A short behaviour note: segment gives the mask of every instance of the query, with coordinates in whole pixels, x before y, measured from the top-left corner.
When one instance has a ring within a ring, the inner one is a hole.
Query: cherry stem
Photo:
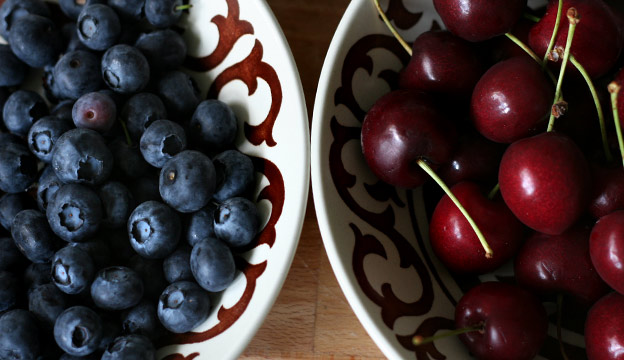
[[[616,81],[609,84],[608,89],[610,93],[613,116],[619,146],[622,157],[623,164],[624,166],[624,141],[622,135],[621,126],[619,117],[618,106],[618,97],[621,87]]]
[[[532,58],[539,64],[541,65],[542,63],[541,59],[534,53],[530,47],[525,44],[519,39],[514,35],[510,33],[505,33],[505,36],[515,43],[517,45],[522,49]],[[544,68],[544,69],[553,82],[555,84],[557,80],[554,75],[548,68]]]
[[[500,185],[497,183],[493,189],[489,192],[488,197],[489,200],[493,200],[493,199],[496,195],[500,189]]]
[[[523,15],[524,18],[528,20],[536,23],[540,21],[541,19],[538,17],[530,13],[524,12]]]
[[[557,37],[560,24],[562,15],[563,1],[564,0],[559,0],[558,6],[557,15],[553,31],[548,47],[543,59],[542,64],[543,67],[546,67],[547,63],[548,63],[549,55],[553,49],[556,41],[556,37]]]
[[[177,11],[181,11],[189,9],[193,7],[193,5],[191,4],[187,4],[185,5],[181,5],[176,7],[175,10]]]
[[[454,330],[442,333],[442,334],[429,337],[425,338],[419,335],[413,336],[412,341],[413,345],[418,346],[426,344],[433,342],[437,340],[470,332],[477,331],[483,332],[485,326],[482,322],[480,324],[472,326]]]
[[[565,360],[569,360],[569,359],[565,351],[564,345],[562,337],[562,310],[563,296],[560,292],[557,297],[557,337],[559,344],[561,354],[563,359]]]
[[[125,121],[118,119],[121,125],[128,145],[131,146],[133,145],[129,132],[126,125]]]
[[[455,196],[448,187],[443,181],[426,162],[424,159],[418,159],[417,163],[442,189],[458,208],[472,227],[485,251],[486,258],[493,258],[493,252],[490,246],[487,242],[483,234],[480,230],[477,225],[464,207]]]
[[[578,11],[572,7],[567,10],[567,17],[569,21],[569,28],[565,48],[562,62],[557,83],[556,88],[553,105],[553,108],[562,100],[561,91],[563,80],[567,66],[570,56],[570,50],[572,43],[576,26],[579,22]],[[551,132],[554,128],[554,123],[556,118],[554,110],[551,112],[548,124],[547,132]]]
[[[412,57],[412,48],[397,31],[395,27],[391,24],[385,13],[381,7],[378,0],[373,0],[374,3],[379,14],[386,25],[391,32],[407,52]]]
[[[611,162],[613,160],[613,156],[609,147],[603,111],[599,96],[591,78],[583,66],[578,61],[573,55],[570,55],[570,61],[581,74],[586,82],[587,84],[595,104],[596,109],[600,126],[602,142],[603,148],[607,162]]]

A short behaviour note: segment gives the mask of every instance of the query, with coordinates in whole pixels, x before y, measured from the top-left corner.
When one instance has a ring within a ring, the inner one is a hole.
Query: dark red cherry
[[[590,249],[591,259],[597,271],[605,282],[618,292],[624,295],[624,210],[620,210],[603,217],[598,220],[591,231],[590,244]]]
[[[587,356],[589,360],[624,360],[624,296],[617,293],[611,293],[600,300],[592,307],[587,316],[584,332]]]
[[[581,19],[576,28],[571,49],[571,53],[583,66],[592,78],[597,78],[607,73],[617,61],[622,49],[622,35],[619,30],[618,23],[610,7],[601,0],[564,0],[562,19],[559,26],[555,47],[565,48],[568,31],[569,23],[566,17],[567,10],[572,6],[576,9]],[[551,39],[557,15],[558,1],[550,1],[545,14],[539,22],[534,26],[529,35],[529,44],[539,57],[543,57]]]
[[[428,179],[428,175],[422,170],[416,162],[420,159],[426,160],[432,168],[436,169],[442,164],[447,162],[453,153],[456,139],[456,132],[452,126],[447,120],[435,107],[431,99],[425,93],[408,90],[398,90],[389,93],[380,98],[367,113],[362,126],[361,137],[362,151],[369,167],[379,178],[389,184],[405,188],[414,188],[420,186]]]
[[[547,335],[548,323],[545,309],[536,297],[527,291],[516,286],[498,282],[486,282],[476,286],[469,291],[461,298],[456,307],[455,318],[456,327],[461,328],[483,324],[483,330],[470,332],[459,336],[462,341],[473,355],[480,360],[526,360],[533,359],[538,353]]]
[[[512,142],[544,130],[546,126],[545,122],[550,114],[554,93],[551,83],[537,63],[528,57],[515,57],[501,62],[493,66],[481,77],[473,92],[470,108],[471,119],[476,129],[485,137],[495,142],[508,143]]]
[[[498,0],[434,0],[434,6],[447,28],[456,35],[466,40],[474,42],[483,41],[508,32],[512,29],[522,14],[527,4],[527,0],[508,0],[504,1]]]
[[[589,167],[582,153],[573,141],[566,136],[555,132],[548,132],[517,141],[509,146],[503,156],[499,170],[499,183],[502,196],[509,208],[521,222],[535,230],[550,235],[557,235],[562,233],[575,223],[586,208],[589,198],[590,184]]]
[[[479,58],[472,44],[454,35],[448,31],[440,30],[433,30],[422,33],[412,44],[413,52],[409,63],[399,76],[399,87],[402,88],[429,92],[464,96],[469,97],[482,72],[482,66]]]
[[[593,179],[591,191],[591,199],[589,205],[589,211],[592,216],[597,219],[607,215],[617,210],[624,210],[624,170],[621,166],[613,167],[606,167],[595,164],[591,164],[592,176]]]
[[[429,232],[432,249],[439,259],[453,272],[462,274],[466,273],[481,274],[495,270],[514,256],[522,242],[524,227],[514,216],[501,199],[490,200],[483,194],[483,190],[477,184],[470,182],[462,182],[452,187],[451,191],[474,220],[492,249],[494,254],[492,258],[487,258],[484,250],[475,232],[464,216],[450,198],[446,194],[438,203],[433,213],[429,227]]]
[[[589,250],[589,243],[590,229],[579,225],[573,227],[560,235],[548,235],[535,232],[522,246],[515,259],[514,268],[515,277],[519,284],[540,294],[566,293],[571,295],[586,305],[591,305],[607,293],[610,289],[599,276],[591,261]]]

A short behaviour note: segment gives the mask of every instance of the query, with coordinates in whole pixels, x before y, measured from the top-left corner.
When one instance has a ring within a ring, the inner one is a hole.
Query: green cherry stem
[[[570,61],[581,74],[586,82],[592,96],[596,109],[600,126],[602,141],[603,149],[607,162],[611,162],[613,160],[613,156],[610,150],[608,143],[607,133],[605,124],[604,115],[602,107],[598,94],[591,78],[583,66],[578,61],[573,55],[570,55]]]
[[[572,43],[576,26],[579,22],[578,11],[572,7],[567,10],[567,17],[569,21],[569,29],[562,62],[557,83],[556,88],[553,105],[553,110],[556,108],[561,101],[561,89],[565,73],[570,56],[570,50]],[[551,111],[551,113],[548,124],[547,132],[554,130],[554,123],[557,116],[555,117],[556,111]]]
[[[560,24],[562,15],[563,1],[564,0],[559,0],[558,6],[557,15],[553,31],[547,50],[545,54],[542,62],[542,66],[545,68],[548,62],[548,57],[554,47]]]
[[[505,36],[517,45],[522,49],[532,58],[539,64],[541,65],[542,61],[529,46],[525,44],[519,39],[514,35],[510,33],[505,33]],[[544,69],[553,82],[554,83],[556,84],[557,80],[552,72],[547,68]]]
[[[500,184],[497,183],[493,189],[489,192],[488,197],[489,200],[493,200],[496,195],[500,189]]]
[[[611,104],[613,115],[614,123],[615,127],[623,163],[624,166],[624,142],[622,134],[619,116],[618,107],[618,96],[621,89],[621,86],[614,81],[608,85],[608,89],[610,93],[611,100]]]
[[[412,57],[412,48],[397,31],[395,27],[391,24],[385,13],[381,7],[378,0],[373,0],[373,1],[378,12],[384,22],[388,28],[394,36],[399,42],[407,52]]]
[[[565,351],[564,345],[562,337],[562,310],[563,296],[561,293],[557,295],[557,337],[559,344],[561,354],[563,359],[565,360],[569,360],[569,359]]]
[[[477,225],[464,207],[455,196],[448,187],[443,181],[426,162],[425,160],[419,159],[417,163],[442,189],[449,197],[458,208],[472,227],[486,253],[486,258],[493,258],[493,252],[491,248],[487,242],[483,234],[480,230]]]
[[[412,338],[413,345],[418,346],[426,344],[433,342],[437,340],[470,332],[476,331],[483,332],[484,330],[484,325],[485,324],[481,323],[474,326],[458,329],[442,333],[441,334],[425,338],[423,336],[417,335]]]
[[[540,21],[541,19],[538,17],[530,13],[526,12],[524,12],[523,15],[524,18],[528,20],[536,23]]]
[[[128,145],[132,147],[133,143],[129,134],[125,121],[118,119],[121,125]]]
[[[180,11],[187,10],[193,7],[193,5],[191,4],[187,4],[185,5],[181,5],[176,7],[175,9],[176,11]]]

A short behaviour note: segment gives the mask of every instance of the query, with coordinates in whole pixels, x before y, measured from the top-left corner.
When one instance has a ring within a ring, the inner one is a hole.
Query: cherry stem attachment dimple
[[[599,96],[591,78],[583,66],[578,61],[573,55],[570,55],[570,61],[581,74],[587,84],[593,99],[596,109],[600,127],[603,149],[607,162],[611,162],[613,160],[613,156],[609,147],[608,140],[603,111]]]
[[[125,121],[118,119],[118,120],[120,123],[126,139],[127,144],[130,146],[134,145],[133,144],[128,130]]]
[[[618,83],[614,81],[608,85],[608,89],[610,93],[612,110],[613,114],[614,123],[615,127],[623,163],[624,166],[624,142],[622,134],[620,121],[619,117],[618,106],[618,98],[621,87]]]
[[[185,5],[181,5],[176,7],[175,9],[176,11],[180,11],[187,10],[193,7],[193,5],[191,4],[187,4]]]
[[[570,50],[571,48],[575,30],[579,20],[578,11],[572,7],[567,10],[567,17],[569,21],[569,28],[562,63],[560,68],[559,77],[557,82],[553,105],[553,107],[557,106],[561,99],[561,89],[565,73],[570,56]],[[547,129],[547,132],[554,130],[555,112],[551,111]]]
[[[569,360],[569,359],[565,351],[564,345],[562,337],[562,310],[563,296],[560,292],[557,297],[557,337],[559,344],[561,354],[563,359],[565,360]]]
[[[417,335],[412,338],[412,345],[418,346],[430,343],[435,341],[441,339],[475,331],[483,332],[485,327],[484,323],[481,323],[474,326],[458,329],[442,333],[442,334],[429,337],[426,338],[422,336]]]
[[[464,207],[455,196],[444,182],[427,163],[424,159],[418,159],[417,164],[433,179],[453,202],[464,216],[471,226],[476,234],[481,244],[485,251],[486,258],[493,258],[493,251],[475,222]]]
[[[546,67],[547,63],[548,63],[549,55],[553,49],[555,44],[562,16],[563,2],[563,0],[559,0],[558,6],[557,15],[553,31],[548,47],[543,59],[542,64],[543,67]]]
[[[541,65],[542,63],[541,59],[537,56],[529,46],[525,44],[519,39],[514,35],[510,33],[505,33],[505,36],[508,38],[522,49],[532,58],[539,64]],[[544,69],[553,82],[555,84],[557,80],[553,74],[548,68],[544,68]]]
[[[394,36],[399,42],[410,56],[412,56],[412,48],[397,31],[395,27],[391,24],[385,13],[381,7],[378,0],[373,0],[373,1],[378,12],[384,22],[388,28]]]

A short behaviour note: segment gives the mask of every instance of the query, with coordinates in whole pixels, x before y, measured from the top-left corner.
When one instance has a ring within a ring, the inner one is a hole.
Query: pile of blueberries
[[[255,186],[253,161],[234,147],[239,122],[231,108],[217,99],[202,100],[194,80],[181,70],[188,48],[175,25],[183,12],[193,10],[180,0],[60,0],[60,7],[37,0],[6,0],[0,9],[0,32],[10,45],[0,45],[0,104],[2,108],[0,141],[0,359],[155,359],[155,345],[164,337],[193,330],[207,319],[211,310],[211,293],[221,292],[233,282],[236,270],[234,253],[250,248],[261,226],[257,206],[250,200]],[[33,68],[43,69],[43,86],[47,102],[39,93],[19,88]]]

